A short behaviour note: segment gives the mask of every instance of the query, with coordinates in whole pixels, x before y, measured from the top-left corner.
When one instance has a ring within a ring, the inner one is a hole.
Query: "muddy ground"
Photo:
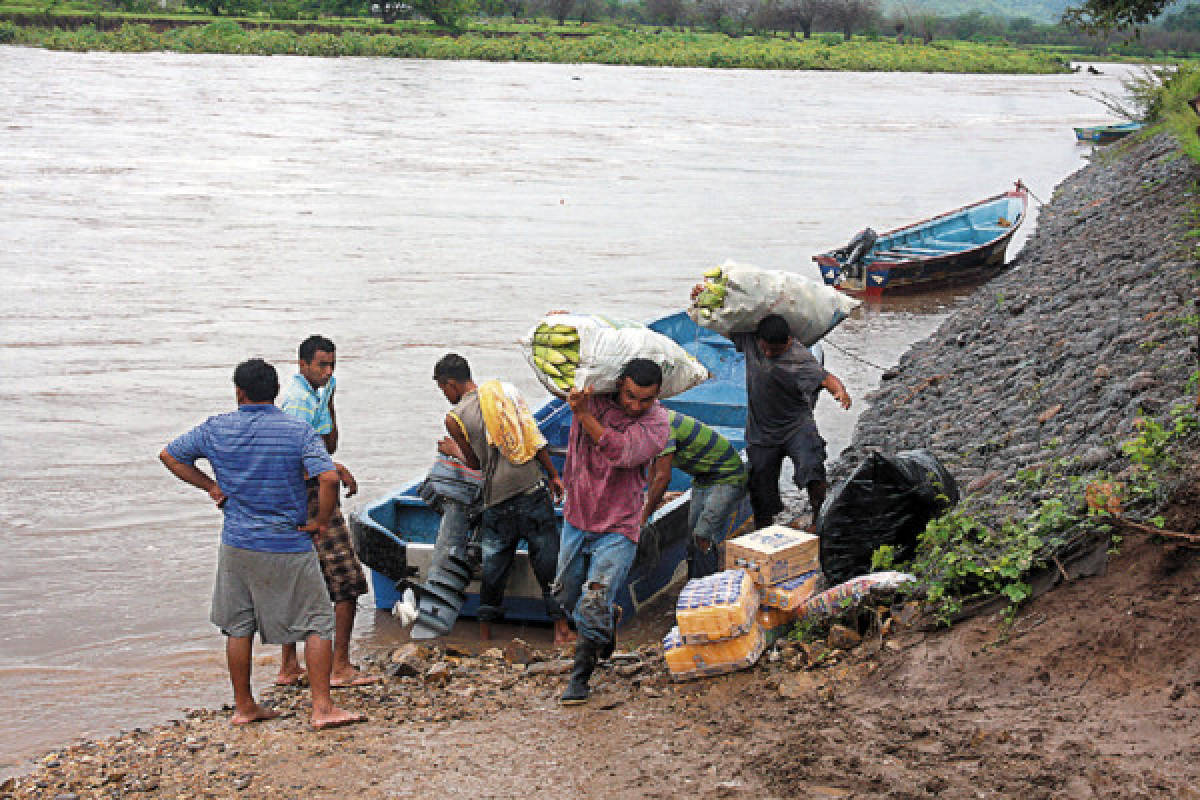
[[[247,728],[231,727],[228,711],[194,711],[176,724],[69,747],[48,754],[33,773],[5,784],[2,794],[16,798],[155,797],[617,797],[1100,798],[1200,798],[1200,625],[1200,553],[1137,537],[1127,539],[1104,576],[1072,582],[1031,603],[1008,628],[997,618],[978,618],[948,631],[924,632],[895,625],[887,635],[820,659],[825,646],[785,644],[747,672],[691,683],[670,683],[654,645],[623,641],[624,657],[597,675],[592,703],[564,710],[555,701],[566,679],[564,653],[527,651],[518,644],[486,651],[425,651],[412,663],[416,676],[387,676],[378,686],[338,691],[339,702],[370,714],[368,724],[318,734],[308,729],[305,690],[270,690],[264,694],[286,716]],[[1200,482],[1190,481],[1166,517],[1175,530],[1197,530]],[[670,623],[669,605],[647,618],[634,633],[643,640]],[[404,672],[389,653],[370,654],[374,671]]]

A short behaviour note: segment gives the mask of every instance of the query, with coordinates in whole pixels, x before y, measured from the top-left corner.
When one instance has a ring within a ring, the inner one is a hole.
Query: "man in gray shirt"
[[[491,624],[503,618],[502,600],[519,540],[528,544],[530,565],[542,591],[546,612],[555,626],[555,644],[568,644],[572,639],[563,610],[550,591],[557,566],[559,547],[559,525],[554,515],[553,499],[561,499],[565,490],[546,446],[541,447],[534,458],[517,465],[509,461],[495,445],[489,443],[478,391],[466,359],[452,353],[445,355],[434,367],[434,378],[439,388],[454,407],[445,420],[449,441],[444,440],[439,447],[445,454],[457,456],[470,468],[480,470],[484,477],[481,543],[483,558],[479,614],[481,639],[490,639]]]
[[[744,355],[748,406],[746,434],[747,452],[751,473],[748,487],[756,528],[767,527],[784,507],[779,493],[779,478],[784,457],[792,460],[796,487],[807,490],[815,521],[826,494],[825,441],[819,434],[813,415],[813,405],[818,391],[823,387],[847,410],[852,401],[840,379],[825,370],[802,344],[793,339],[787,321],[779,315],[769,315],[760,321],[754,333],[734,334],[730,337]]]

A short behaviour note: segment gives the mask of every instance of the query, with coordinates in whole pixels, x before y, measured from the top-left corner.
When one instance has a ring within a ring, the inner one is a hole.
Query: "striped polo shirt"
[[[314,476],[336,469],[320,437],[310,426],[286,414],[272,404],[240,405],[237,411],[214,416],[172,441],[165,450],[179,462],[192,465],[200,458],[206,459],[213,469],[215,480],[226,496],[221,542],[229,546],[261,552],[307,552],[313,549],[311,534],[297,530],[307,520],[307,500],[304,473]]]
[[[298,373],[284,389],[278,401],[279,407],[288,414],[307,423],[319,434],[330,434],[333,429],[332,416],[329,410],[329,399],[336,384],[335,376],[331,375],[327,384],[320,390],[315,390],[303,375]]]
[[[670,436],[662,455],[673,453],[673,466],[693,476],[694,483],[703,486],[717,484],[744,484],[747,477],[747,470],[739,454],[730,442],[707,425],[689,416],[673,411],[668,411]]]

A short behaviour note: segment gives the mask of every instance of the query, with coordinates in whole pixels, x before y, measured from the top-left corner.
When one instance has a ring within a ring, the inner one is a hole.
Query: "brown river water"
[[[1115,74],[1039,77],[729,71],[355,59],[58,53],[0,46],[0,552],[0,773],[24,770],[29,756],[70,738],[144,725],[228,698],[220,637],[206,620],[220,517],[201,494],[173,480],[155,460],[165,442],[208,415],[234,408],[231,367],[248,356],[266,356],[290,376],[299,339],[319,331],[338,343],[340,457],[359,477],[361,503],[418,474],[428,465],[445,403],[430,381],[432,363],[450,348],[467,356],[480,376],[506,376],[541,397],[513,342],[542,310],[564,307],[648,319],[679,308],[702,270],[727,258],[817,276],[810,255],[843,243],[865,224],[880,230],[1000,192],[1019,176],[1043,199],[1089,152],[1074,143],[1070,125],[1107,122],[1103,107],[1068,91],[1073,88],[1119,90]],[[831,334],[835,345],[885,366],[937,325],[954,295],[867,309]],[[831,348],[828,363],[858,397],[877,385],[880,371]],[[833,456],[848,441],[855,417],[825,403],[818,414]],[[361,645],[386,641],[397,633],[364,599],[357,635]],[[269,678],[274,648],[261,650],[256,681]]]

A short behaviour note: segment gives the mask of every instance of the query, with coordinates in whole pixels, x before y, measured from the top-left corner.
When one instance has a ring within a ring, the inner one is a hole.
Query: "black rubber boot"
[[[598,646],[597,659],[603,661],[610,659],[615,651],[617,642],[616,630],[620,623],[623,615],[623,608],[619,605],[613,605],[613,617],[614,621],[610,639],[605,645]]]
[[[560,698],[560,705],[579,705],[587,702],[590,694],[588,684],[597,662],[598,646],[593,642],[580,636],[576,644],[574,665],[569,683]]]

